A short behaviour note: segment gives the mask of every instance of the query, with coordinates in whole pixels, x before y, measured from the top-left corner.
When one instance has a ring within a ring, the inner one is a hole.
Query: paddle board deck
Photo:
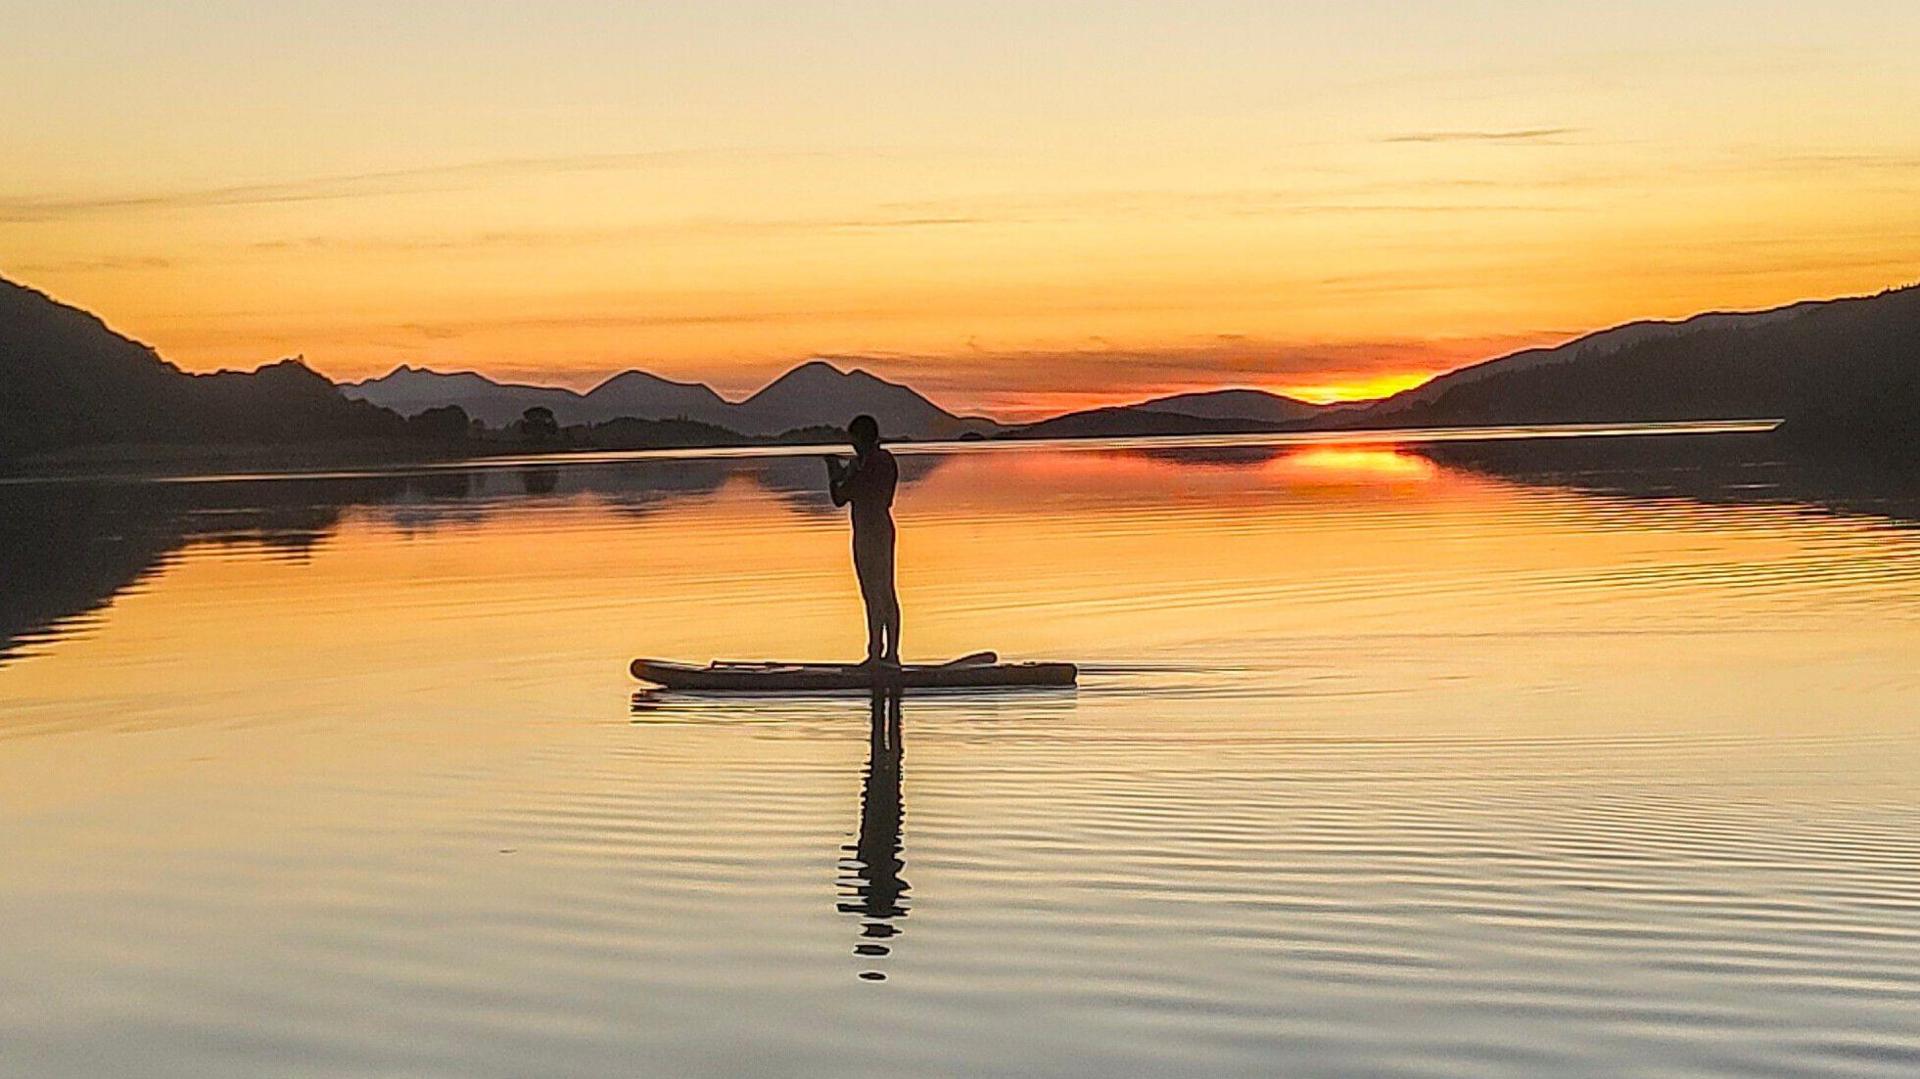
[[[786,662],[715,662],[705,666],[645,658],[635,659],[629,668],[635,678],[670,689],[722,693],[758,693],[850,691],[897,688],[992,688],[999,689],[1074,686],[1078,670],[1071,662],[1000,663],[994,653],[978,653],[942,664],[909,664],[897,667],[882,665]]]

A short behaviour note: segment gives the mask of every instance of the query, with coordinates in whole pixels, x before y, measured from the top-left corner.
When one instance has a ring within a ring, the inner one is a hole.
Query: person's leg
[[[898,662],[899,608],[893,582],[894,553],[891,535],[855,535],[854,562],[867,614],[869,636],[868,659]]]
[[[866,662],[876,662],[883,654],[884,648],[882,639],[885,623],[882,592],[878,586],[874,554],[868,542],[856,531],[853,544],[853,562],[862,599],[868,634]]]
[[[877,595],[866,604],[866,659],[870,662],[887,657],[887,608]]]
[[[874,569],[878,591],[881,601],[881,613],[885,637],[884,659],[895,664],[901,663],[900,638],[901,613],[895,581],[895,549],[892,536],[888,536],[882,550],[876,552]]]
[[[866,660],[870,662],[882,659],[886,653],[884,637],[886,619],[883,598],[862,582],[868,633]]]
[[[900,663],[901,611],[896,591],[890,580],[886,586],[882,614],[886,640],[886,647],[884,658],[895,663]]]

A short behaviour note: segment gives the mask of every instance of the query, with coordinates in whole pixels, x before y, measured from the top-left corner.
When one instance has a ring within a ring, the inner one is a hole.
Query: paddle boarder
[[[869,636],[866,662],[899,666],[901,615],[894,582],[895,548],[895,527],[891,512],[899,472],[893,455],[880,446],[880,430],[874,417],[862,413],[848,424],[847,433],[855,454],[851,461],[833,455],[826,458],[830,494],[836,506],[851,505],[853,561],[865,605]]]

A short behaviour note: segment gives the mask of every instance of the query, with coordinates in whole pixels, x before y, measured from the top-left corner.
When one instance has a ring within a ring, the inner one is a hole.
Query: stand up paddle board
[[[940,664],[875,665],[863,664],[778,662],[714,662],[706,666],[643,658],[632,660],[631,673],[637,679],[669,689],[721,693],[767,693],[821,691],[868,691],[878,688],[1009,688],[1074,686],[1078,670],[1071,662],[1000,663],[995,652],[980,652]]]

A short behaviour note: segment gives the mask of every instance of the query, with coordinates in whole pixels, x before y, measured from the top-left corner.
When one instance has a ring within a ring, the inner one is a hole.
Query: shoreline
[[[129,482],[189,482],[489,467],[532,467],[639,460],[801,456],[834,451],[838,444],[767,441],[619,449],[579,446],[545,448],[508,444],[423,442],[419,440],[361,441],[220,447],[133,444],[89,447],[33,457],[0,471],[0,485],[119,480]],[[1126,447],[1373,444],[1738,434],[1776,434],[1781,420],[1753,419],[1254,431],[1229,433],[903,441],[888,444],[901,453],[1004,452],[1045,446],[1091,450]]]

